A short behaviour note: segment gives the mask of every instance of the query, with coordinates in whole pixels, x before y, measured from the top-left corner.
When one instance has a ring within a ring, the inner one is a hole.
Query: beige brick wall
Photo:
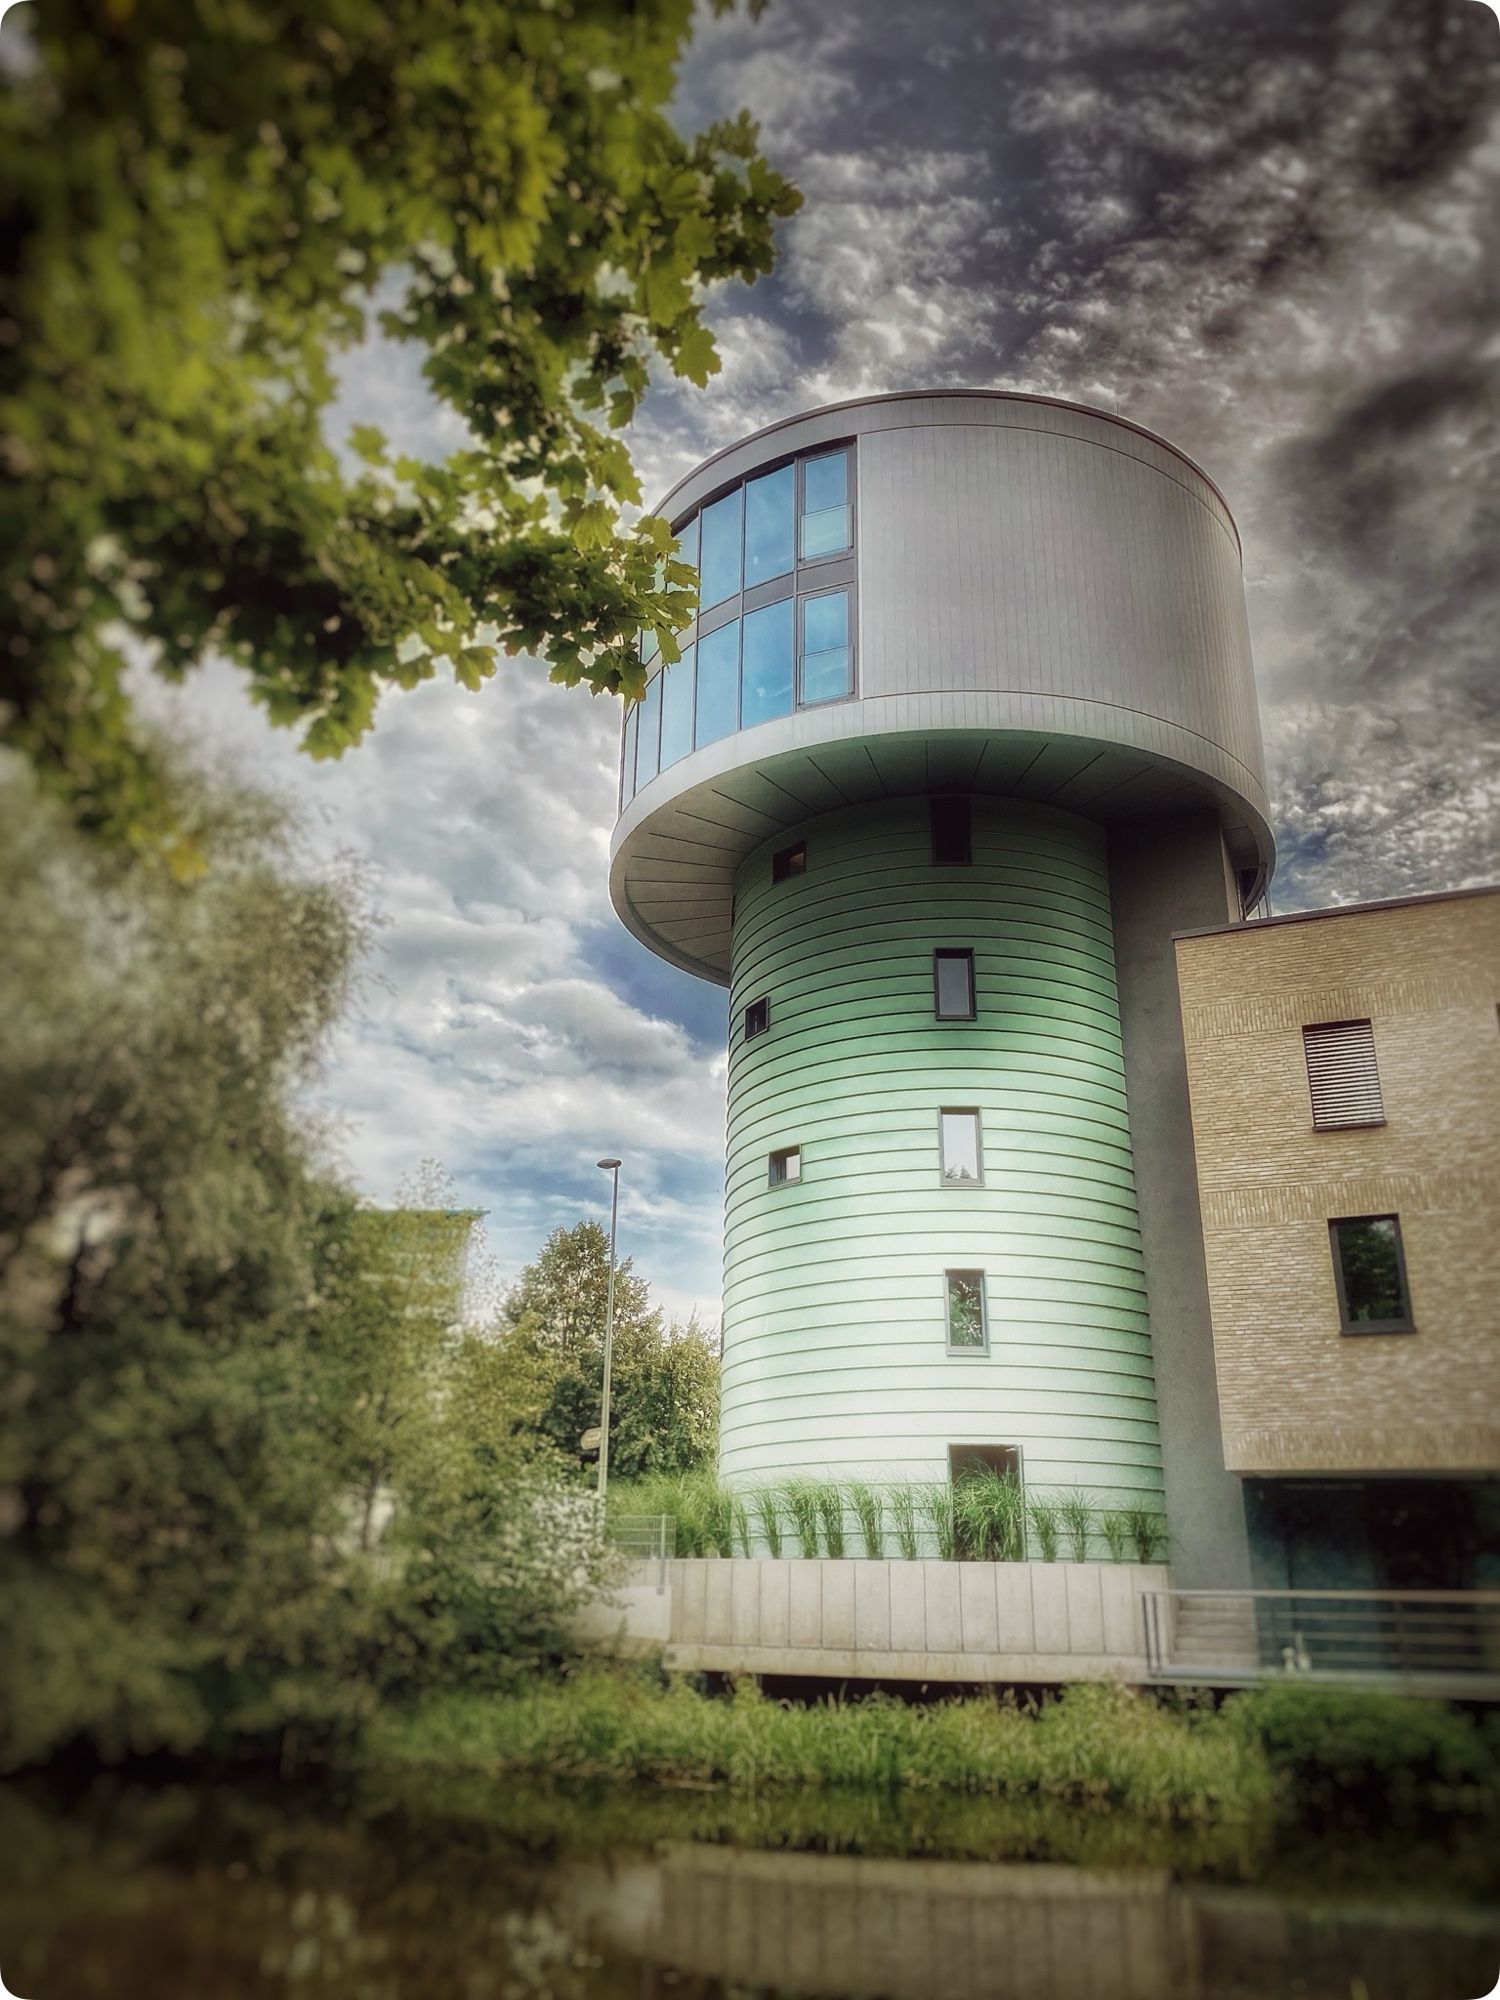
[[[1238,1472],[1500,1470],[1500,890],[1180,938],[1177,957],[1227,1467]],[[1350,1336],[1341,1334],[1327,1224],[1334,1216],[1398,1213],[1416,1333]],[[1387,1124],[1378,1128],[1323,1132],[1313,1130],[1301,1027],[1366,1016],[1372,1021]]]

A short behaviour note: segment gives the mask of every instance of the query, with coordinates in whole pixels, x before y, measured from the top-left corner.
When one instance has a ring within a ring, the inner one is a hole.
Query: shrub
[[[1091,1536],[1097,1510],[1089,1494],[1074,1489],[1060,1497],[1058,1510],[1073,1562],[1088,1561]]]
[[[966,1560],[1014,1561],[1025,1559],[1025,1499],[1019,1482],[989,1470],[976,1471],[962,1479],[953,1490],[959,1551]]]
[[[1126,1516],[1120,1510],[1112,1509],[1101,1513],[1099,1525],[1107,1546],[1110,1560],[1117,1563],[1126,1560],[1127,1536]]]
[[[933,1532],[938,1558],[945,1561],[955,1560],[957,1553],[957,1518],[954,1494],[951,1486],[944,1482],[934,1482],[921,1488],[919,1495],[921,1508]]]
[[[845,1553],[845,1530],[843,1496],[841,1488],[835,1482],[821,1482],[816,1487],[816,1503],[821,1528],[825,1555],[832,1558],[842,1558]]]
[[[884,1498],[880,1492],[863,1481],[857,1481],[850,1484],[849,1495],[859,1528],[866,1555],[871,1560],[881,1559],[884,1552]]]
[[[817,1489],[813,1482],[798,1479],[788,1483],[783,1491],[793,1531],[799,1545],[800,1554],[805,1558],[815,1558],[819,1551],[819,1533]]]
[[[715,1551],[722,1557],[732,1557],[734,1551],[735,1515],[733,1498],[724,1488],[714,1485],[707,1490],[705,1498],[704,1522],[709,1551]]]
[[[1043,1561],[1050,1563],[1056,1561],[1059,1549],[1060,1510],[1057,1501],[1050,1496],[1038,1493],[1030,1497],[1027,1508],[1030,1525]]]
[[[904,1560],[912,1561],[918,1558],[917,1509],[918,1491],[908,1482],[889,1488],[888,1499],[893,1529],[900,1555]]]
[[[1125,1512],[1126,1532],[1133,1546],[1137,1562],[1147,1564],[1159,1561],[1166,1550],[1166,1525],[1163,1516],[1157,1511],[1134,1505]]]
[[[773,1558],[780,1558],[783,1550],[782,1522],[776,1489],[764,1485],[755,1491],[754,1508],[760,1533],[766,1544],[768,1554]]]
[[[1293,1788],[1302,1809],[1339,1808],[1350,1816],[1366,1821],[1373,1812],[1465,1809],[1489,1812],[1500,1810],[1500,1739],[1471,1715],[1438,1702],[1389,1693],[1279,1684],[1260,1687],[1229,1698],[1223,1709],[1224,1724],[1263,1751],[1274,1771]]]

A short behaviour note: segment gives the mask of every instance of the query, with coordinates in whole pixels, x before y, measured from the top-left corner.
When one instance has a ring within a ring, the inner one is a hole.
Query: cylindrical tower
[[[1237,911],[1259,897],[1271,860],[1237,533],[1213,483],[1168,444],[1119,419],[1036,397],[946,393],[879,398],[818,411],[764,431],[700,466],[662,506],[700,572],[700,610],[679,663],[656,673],[626,721],[611,895],[631,931],[672,962],[731,986],[721,1472],[738,1485],[803,1473],[942,1478],[961,1457],[1114,1500],[1160,1502],[1162,1462],[1117,963],[1116,901],[1155,868],[1170,906],[1172,869],[1140,834],[1180,825]]]

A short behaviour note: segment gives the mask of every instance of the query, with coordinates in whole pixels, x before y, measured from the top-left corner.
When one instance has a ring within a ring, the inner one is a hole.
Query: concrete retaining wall
[[[1065,1681],[1090,1678],[1145,1679],[1142,1593],[1171,1587],[1165,1565],[707,1558],[670,1561],[663,1596],[646,1587],[614,1593],[618,1600],[639,1597],[650,1632],[625,1610],[591,1612],[594,1635],[640,1645],[667,1626],[664,1662],[674,1669],[937,1681]]]

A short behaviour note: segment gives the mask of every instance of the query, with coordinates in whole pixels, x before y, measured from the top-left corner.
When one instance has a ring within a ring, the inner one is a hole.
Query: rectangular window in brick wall
[[[1302,1030],[1314,1125],[1318,1130],[1343,1129],[1384,1124],[1385,1118],[1372,1025],[1368,1019],[1305,1026]]]

